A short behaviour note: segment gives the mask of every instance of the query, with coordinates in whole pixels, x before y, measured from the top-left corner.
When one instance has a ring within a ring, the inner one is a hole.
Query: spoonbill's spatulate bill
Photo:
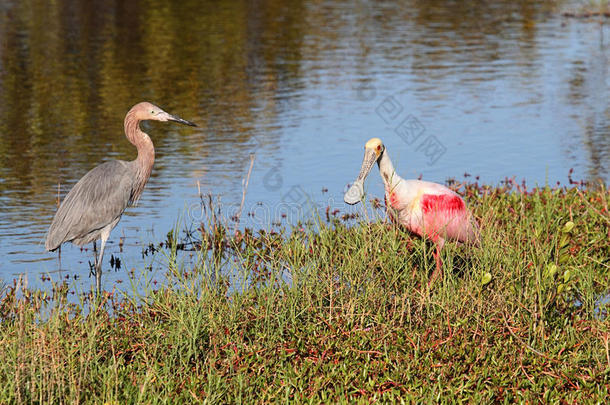
[[[364,196],[364,182],[375,162],[377,162],[384,183],[387,212],[391,219],[416,234],[431,239],[436,245],[436,250],[434,254],[437,267],[432,277],[434,279],[437,272],[441,271],[440,251],[446,240],[478,244],[479,236],[478,228],[471,214],[462,198],[456,193],[445,186],[435,183],[417,180],[406,180],[397,175],[385,147],[380,139],[372,138],[365,145],[364,157],[360,172],[356,180],[344,195],[344,201],[351,205],[360,202]]]
[[[101,290],[102,261],[105,245],[111,231],[119,221],[125,209],[137,202],[150,176],[154,162],[154,146],[149,136],[140,129],[139,124],[142,120],[172,121],[191,126],[197,126],[191,122],[170,114],[149,102],[142,102],[132,107],[127,114],[124,121],[125,136],[137,148],[138,156],[134,161],[113,160],[102,164],[94,168],[81,178],[66,196],[55,215],[46,237],[45,248],[49,251],[56,250],[63,242],[71,242],[80,246],[93,242],[95,251],[95,241],[101,238],[101,248],[95,259],[96,279],[96,287],[98,296]]]

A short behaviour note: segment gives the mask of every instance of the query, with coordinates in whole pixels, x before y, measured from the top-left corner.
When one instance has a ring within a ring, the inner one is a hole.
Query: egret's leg
[[[105,245],[110,233],[110,228],[107,227],[103,229],[100,236],[101,242],[101,246],[98,260],[96,262],[96,289],[98,296],[101,294],[101,285],[102,267],[103,257]]]
[[[99,296],[101,292],[101,284],[102,268],[103,254],[106,240],[102,239],[101,244],[100,254],[99,255],[98,260],[96,260],[96,270],[95,274],[96,280],[96,291],[98,295]]]

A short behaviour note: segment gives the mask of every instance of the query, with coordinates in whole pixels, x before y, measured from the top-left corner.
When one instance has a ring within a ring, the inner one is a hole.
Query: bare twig
[[[243,207],[244,206],[246,194],[249,182],[250,176],[252,171],[255,158],[255,154],[250,154],[250,164],[247,176],[243,184],[244,184],[243,189],[242,198],[239,210],[237,214],[236,219],[237,224],[239,224]]]
[[[57,193],[57,198],[56,203],[58,210],[60,206],[60,192],[61,184],[62,183],[58,182]],[[61,244],[58,248],[57,252],[58,252],[59,267],[60,273],[59,273],[61,278]]]

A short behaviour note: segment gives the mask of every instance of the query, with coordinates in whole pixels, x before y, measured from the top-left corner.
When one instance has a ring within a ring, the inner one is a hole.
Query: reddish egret
[[[119,221],[126,207],[137,203],[150,176],[154,161],[154,146],[149,136],[140,129],[139,124],[142,120],[172,121],[196,127],[195,124],[170,114],[149,102],[141,102],[130,109],[124,120],[124,128],[127,139],[137,148],[138,156],[132,161],[113,160],[95,167],[79,180],[64,199],[55,215],[47,234],[45,248],[49,251],[56,250],[63,242],[71,242],[80,246],[93,242],[96,253],[95,264],[96,288],[98,295],[101,291],[102,262],[105,245],[111,231]],[[101,247],[98,255],[95,242],[101,238]]]
[[[392,163],[381,140],[377,138],[371,138],[365,145],[365,151],[364,158],[358,178],[346,193],[344,197],[345,202],[352,205],[358,203],[364,195],[363,184],[374,163],[378,163],[385,189],[385,199],[388,214],[392,220],[405,227],[410,231],[420,236],[429,238],[435,243],[436,249],[434,253],[436,268],[432,276],[431,281],[435,278],[437,272],[442,271],[440,252],[446,240],[450,240],[478,244],[479,238],[478,228],[464,202],[458,194],[443,185],[419,180],[404,180],[396,174]]]

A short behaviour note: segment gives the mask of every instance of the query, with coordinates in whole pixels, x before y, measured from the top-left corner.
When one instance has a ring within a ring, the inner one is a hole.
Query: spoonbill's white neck
[[[386,150],[385,149],[378,160],[378,164],[381,175],[385,186],[387,190],[391,190],[397,186],[401,179],[396,173],[394,167]]]

